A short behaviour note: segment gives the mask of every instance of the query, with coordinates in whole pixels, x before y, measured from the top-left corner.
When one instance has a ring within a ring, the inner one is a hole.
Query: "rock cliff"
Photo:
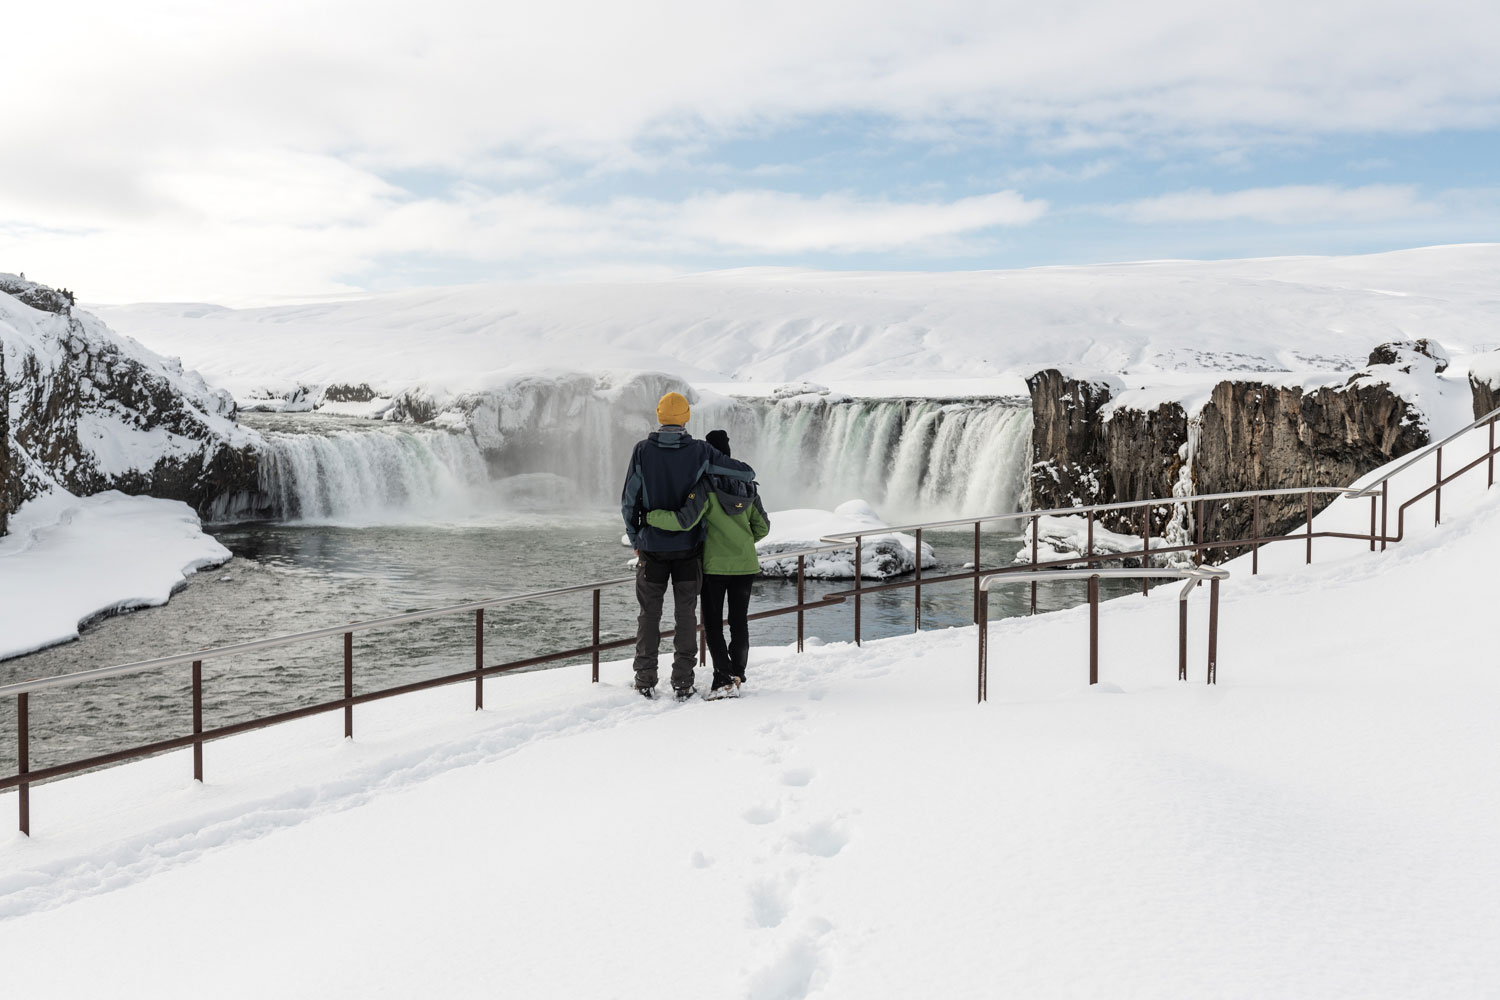
[[[185,372],[179,362],[158,356],[132,340],[118,336],[95,317],[73,310],[72,295],[12,276],[0,274],[0,342],[5,356],[8,459],[3,476],[4,507],[9,511],[54,485],[83,496],[111,489],[182,500],[203,512],[217,495],[256,481],[255,435],[235,423],[235,404],[227,393],[211,390],[196,373]]]
[[[1191,494],[1345,485],[1394,458],[1424,446],[1429,440],[1426,416],[1391,385],[1399,378],[1433,375],[1447,364],[1436,345],[1393,344],[1379,347],[1369,366],[1342,382],[1310,389],[1293,383],[1237,379],[1216,383],[1196,414],[1190,414],[1181,402],[1166,400],[1147,410],[1119,404],[1120,386],[1112,380],[1069,376],[1055,369],[1028,378],[1034,419],[1031,489],[1033,510],[1173,496],[1175,487],[1190,486]],[[1205,505],[1204,532],[1210,538],[1250,537],[1254,508],[1249,500]],[[1267,535],[1293,531],[1305,518],[1305,497],[1262,501],[1260,534]],[[1099,521],[1110,530],[1139,534],[1143,526],[1141,512],[1103,514]],[[1165,533],[1174,511],[1166,504],[1150,512],[1152,535]],[[1314,497],[1315,513],[1330,499]]]

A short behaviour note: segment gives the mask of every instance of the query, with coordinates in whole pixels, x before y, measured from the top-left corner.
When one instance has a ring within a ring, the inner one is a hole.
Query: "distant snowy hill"
[[[1458,356],[1500,343],[1500,243],[1427,248],[1365,256],[1286,258],[1209,262],[1169,261],[964,273],[864,273],[755,269],[634,283],[500,284],[388,294],[355,301],[236,310],[204,305],[158,304],[96,307],[110,325],[196,368],[240,398],[330,383],[368,383],[388,395],[421,382],[458,393],[493,387],[524,371],[654,369],[700,384],[748,383],[993,379],[1057,365],[1076,365],[1109,372],[1346,371],[1361,366],[1373,345],[1391,340],[1433,337]]]

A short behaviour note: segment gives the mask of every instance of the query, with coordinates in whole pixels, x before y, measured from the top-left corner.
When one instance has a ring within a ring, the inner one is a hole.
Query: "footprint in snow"
[[[792,768],[782,773],[780,780],[783,785],[794,787],[805,787],[810,783],[816,774],[815,770],[808,768]]]
[[[806,854],[818,857],[829,858],[836,856],[850,841],[850,834],[842,823],[834,821],[821,821],[791,835],[788,840]]]
[[[751,922],[752,926],[763,929],[769,929],[779,926],[788,914],[790,909],[788,896],[783,887],[769,879],[760,879],[750,888]]]
[[[764,803],[753,806],[745,811],[742,816],[745,821],[753,825],[763,825],[773,822],[781,816],[781,809],[778,803]]]

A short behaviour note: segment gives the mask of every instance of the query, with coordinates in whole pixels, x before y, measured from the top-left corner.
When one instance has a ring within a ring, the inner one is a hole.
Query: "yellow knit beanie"
[[[669,392],[660,398],[657,408],[657,417],[660,424],[665,425],[684,425],[688,422],[690,415],[690,408],[688,400],[681,394],[677,392]]]

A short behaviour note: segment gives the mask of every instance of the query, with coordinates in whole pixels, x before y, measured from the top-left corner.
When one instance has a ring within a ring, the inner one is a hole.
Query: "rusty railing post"
[[[1092,556],[1094,529],[1094,513],[1091,509],[1087,515],[1087,534],[1085,567],[1090,568],[1094,565]]]
[[[978,662],[977,685],[977,703],[984,703],[987,699],[987,644],[988,592],[981,590],[978,617]]]
[[[918,633],[921,629],[921,590],[922,568],[922,544],[923,528],[916,528],[916,554],[915,583],[914,587],[915,595],[914,631]]]
[[[192,722],[194,735],[199,736],[203,731],[202,706],[202,660],[195,660],[192,664]],[[203,742],[200,737],[193,742],[193,778],[201,783],[203,779]]]
[[[483,682],[484,614],[484,609],[480,608],[476,610],[475,623],[475,711],[483,710]]]
[[[1382,552],[1386,550],[1387,542],[1388,510],[1389,480],[1384,480],[1382,484],[1381,500],[1380,531],[1381,537],[1380,548]]]
[[[804,651],[805,580],[805,555],[798,555],[797,584],[797,651],[800,653]]]
[[[1179,680],[1187,681],[1187,641],[1188,611],[1186,598],[1181,598],[1179,602]]]
[[[974,525],[973,582],[973,619],[976,623],[979,617],[980,589],[980,561],[981,557],[980,522],[976,520]]]
[[[1038,524],[1039,518],[1034,514],[1031,519],[1032,535],[1031,558],[1033,573],[1038,569]],[[1030,585],[1030,614],[1034,616],[1037,612],[1037,584],[1033,581]]]
[[[1215,578],[1210,581],[1210,600],[1208,646],[1207,684],[1216,684],[1216,674],[1218,631],[1219,579]]]
[[[854,639],[857,646],[862,645],[861,612],[862,608],[860,591],[862,587],[862,535],[857,535],[855,549],[855,582],[854,613]]]
[[[1435,509],[1434,526],[1441,524],[1441,497],[1442,475],[1442,449],[1440,446],[1436,451],[1436,478],[1435,501]]]
[[[701,623],[698,627],[699,648],[698,661],[698,665],[702,666],[706,664],[708,659],[706,643],[706,626]]]
[[[1194,560],[1195,566],[1202,566],[1203,562],[1203,503],[1200,499],[1195,505],[1196,510],[1195,519],[1195,541]]]
[[[1142,569],[1149,568],[1150,519],[1151,511],[1149,504],[1143,508],[1144,517]],[[1143,595],[1149,595],[1149,577],[1142,576],[1141,581]]]
[[[593,647],[592,656],[592,683],[599,683],[600,653],[598,647],[600,643],[600,588],[594,588],[592,592],[592,643]]]
[[[23,777],[29,773],[29,712],[28,693],[22,692],[17,695],[17,739],[18,775]],[[29,782],[22,780],[18,787],[19,830],[23,835],[30,836]]]
[[[1487,488],[1493,487],[1494,483],[1495,432],[1496,422],[1496,418],[1492,418],[1489,425],[1488,481]]]
[[[1099,622],[1099,579],[1098,575],[1091,575],[1088,581],[1088,596],[1090,608],[1089,623],[1089,685],[1098,684]]]
[[[1256,494],[1253,499],[1252,536],[1252,575],[1258,574],[1259,523],[1260,494]]]
[[[1312,494],[1310,490],[1306,495],[1306,553],[1305,564],[1310,564],[1312,560]]]
[[[344,696],[346,700],[353,698],[353,659],[352,632],[344,632]],[[353,704],[346,704],[344,709],[345,727],[345,738],[353,738]]]
[[[1371,505],[1370,518],[1370,551],[1374,552],[1376,550],[1377,512],[1377,500],[1373,492],[1370,496]]]

